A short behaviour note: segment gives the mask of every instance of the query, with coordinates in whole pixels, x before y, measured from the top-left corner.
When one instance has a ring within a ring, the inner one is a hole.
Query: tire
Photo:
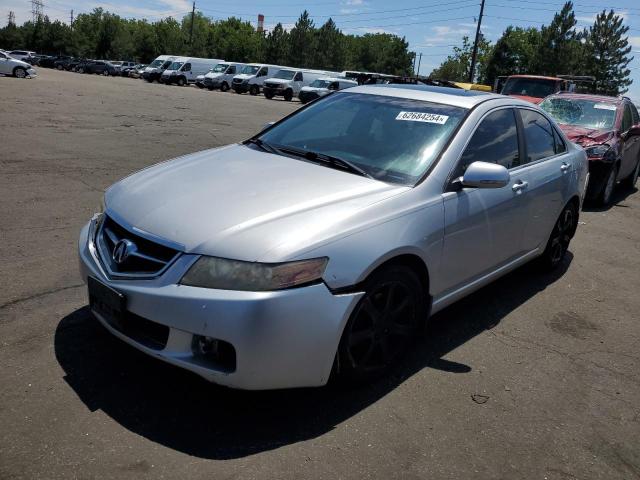
[[[614,189],[615,189],[616,182],[618,171],[618,166],[614,165],[609,171],[607,175],[599,193],[596,198],[596,203],[602,206],[607,206],[610,204]]]
[[[64,69],[64,67],[63,66],[59,64],[59,65],[56,66],[57,70],[61,70],[60,71]]]
[[[390,265],[373,273],[365,283],[364,289],[365,293],[353,311],[346,325],[341,338],[336,359],[335,370],[338,380],[350,383],[360,383],[370,381],[384,374],[401,356],[420,331],[426,320],[426,305],[424,291],[420,280],[414,271],[405,266]]]
[[[265,98],[269,99],[273,99],[274,96],[273,93],[269,92],[265,90],[264,93]]]
[[[13,76],[17,78],[26,78],[27,74],[26,69],[21,67],[15,67],[13,71]]]
[[[229,86],[227,83],[228,82],[223,82],[220,87],[220,89],[223,93],[224,92],[228,91],[230,87]]]
[[[84,68],[78,68],[77,71],[78,73],[82,74],[86,73],[85,72]]]
[[[203,89],[204,87],[205,86],[199,83],[196,83],[196,85],[199,89]]]
[[[578,220],[578,212],[575,203],[571,202],[565,206],[555,224],[552,232],[546,246],[545,250],[540,258],[540,264],[545,271],[551,271],[558,267],[563,262],[571,240],[573,237],[577,228]]]
[[[640,158],[636,164],[635,168],[631,174],[621,182],[624,188],[631,190],[635,188],[640,172]]]
[[[258,85],[251,85],[250,90],[249,88],[249,93],[254,96],[258,95],[260,90],[259,89]]]
[[[214,87],[213,86],[209,86],[206,88],[210,91],[213,91],[214,89]]]
[[[185,81],[183,77],[179,77],[177,80],[177,85],[181,87],[185,85]]]
[[[283,96],[285,101],[291,101],[293,97],[293,92],[290,90],[286,90]]]
[[[103,70],[102,75],[105,76],[109,76],[109,74],[108,70]]]

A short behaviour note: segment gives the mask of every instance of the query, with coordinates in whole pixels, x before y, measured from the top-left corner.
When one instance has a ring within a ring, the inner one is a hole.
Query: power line
[[[530,3],[542,5],[557,5],[557,2],[548,2],[533,0],[500,0],[503,1],[522,3]],[[623,10],[635,10],[640,11],[640,8],[632,7],[608,6],[604,9]],[[603,5],[585,4],[579,4],[577,3],[573,5],[579,7],[594,8],[599,8]],[[563,6],[558,6],[559,11]]]
[[[559,12],[559,9],[542,8],[530,7],[526,7],[530,10],[548,11]],[[591,11],[573,10],[574,13],[583,14],[597,14],[601,13],[600,11],[596,12]],[[506,5],[492,4],[489,6],[494,7],[509,8],[513,8],[512,6]],[[631,16],[640,16],[640,13],[624,13],[624,15]]]

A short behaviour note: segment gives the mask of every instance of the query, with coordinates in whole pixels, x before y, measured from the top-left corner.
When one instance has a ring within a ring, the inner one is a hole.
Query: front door
[[[445,215],[443,252],[441,266],[444,292],[455,290],[524,254],[522,238],[527,221],[527,180],[515,170],[520,164],[521,150],[515,113],[512,108],[500,108],[487,114],[480,122],[460,159],[452,178],[463,176],[467,166],[476,161],[480,161],[500,164],[512,171],[510,183],[506,187],[489,189],[467,188],[443,193]]]

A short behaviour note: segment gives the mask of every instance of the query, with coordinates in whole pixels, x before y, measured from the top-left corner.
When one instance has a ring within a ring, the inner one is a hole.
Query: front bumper
[[[303,103],[306,103],[316,99],[320,96],[317,92],[313,92],[301,91],[298,96],[299,100]]]
[[[239,84],[234,82],[232,85],[232,88],[235,92],[240,93],[245,93],[249,91],[249,84],[243,84],[245,83]]]
[[[37,77],[37,73],[35,69],[31,68],[30,68],[26,70],[29,77],[33,78]]]
[[[266,95],[270,95],[274,97],[277,96],[284,96],[285,90],[287,89],[283,88],[276,88],[267,86],[263,86],[263,93]]]
[[[218,79],[214,79],[207,77],[205,77],[203,82],[204,86],[211,88],[219,88],[222,82]]]
[[[184,254],[161,276],[151,280],[111,280],[103,271],[92,242],[88,241],[89,223],[81,231],[78,245],[81,277],[85,283],[90,275],[125,295],[128,312],[169,328],[168,339],[163,349],[152,349],[119,331],[98,314],[93,313],[103,326],[114,335],[143,352],[174,365],[187,369],[213,382],[230,387],[250,390],[321,386],[328,381],[338,344],[345,324],[362,293],[333,295],[324,284],[271,292],[251,292],[216,290],[179,285],[178,281],[197,256]],[[204,364],[192,352],[193,335],[203,335],[228,342],[236,349],[236,371],[230,372]]]

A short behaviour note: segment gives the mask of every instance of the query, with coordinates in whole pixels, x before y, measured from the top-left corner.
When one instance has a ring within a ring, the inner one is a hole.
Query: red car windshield
[[[583,127],[593,129],[613,129],[615,121],[617,107],[614,103],[600,102],[594,100],[558,97],[546,98],[539,106],[549,113],[558,123]]]
[[[519,95],[539,98],[543,98],[554,93],[555,93],[556,80],[533,78],[515,77],[517,78],[508,78],[501,93],[505,95]]]

